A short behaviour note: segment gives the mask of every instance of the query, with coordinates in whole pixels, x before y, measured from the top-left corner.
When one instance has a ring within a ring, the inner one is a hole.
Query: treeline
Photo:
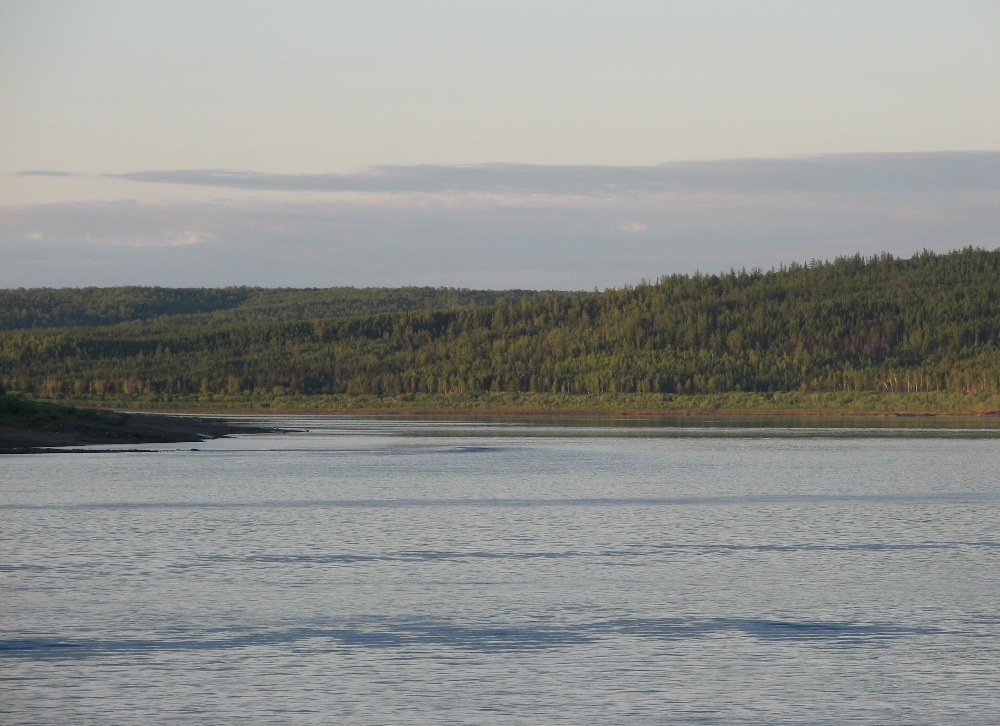
[[[124,287],[0,289],[0,330],[111,325],[129,322],[169,322],[176,325],[221,324],[243,321],[269,321],[358,316],[387,312],[457,309],[472,304],[491,305],[501,298],[516,299],[537,293],[519,290],[503,291],[421,287],[387,288],[368,288],[276,289],[249,287],[207,288]]]
[[[574,394],[633,393],[668,394],[795,391],[994,392],[1000,390],[1000,252],[969,248],[941,256],[927,251],[908,259],[856,256],[768,271],[734,271],[721,275],[670,275],[652,283],[599,292],[514,293],[490,302],[461,297],[452,309],[417,309],[303,318],[279,310],[243,319],[213,318],[188,322],[156,317],[117,325],[9,330],[0,334],[0,384],[10,390],[46,396],[213,394],[368,394],[388,396],[422,393],[524,392]],[[270,291],[277,301],[319,291]],[[209,300],[228,291],[200,291]]]

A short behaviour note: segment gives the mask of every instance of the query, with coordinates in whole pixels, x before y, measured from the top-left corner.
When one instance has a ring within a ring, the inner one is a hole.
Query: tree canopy
[[[115,288],[0,291],[0,387],[37,394],[348,393],[390,395],[421,392],[712,393],[735,391],[1000,391],[1000,252],[968,248],[948,254],[925,252],[908,259],[884,255],[794,264],[774,270],[664,276],[653,282],[596,292],[475,291],[431,288],[314,290]]]

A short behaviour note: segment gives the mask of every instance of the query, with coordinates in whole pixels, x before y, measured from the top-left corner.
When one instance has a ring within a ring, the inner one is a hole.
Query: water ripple
[[[711,496],[577,498],[467,498],[451,499],[439,498],[331,499],[309,499],[248,501],[145,501],[83,502],[48,504],[0,504],[0,510],[64,510],[203,509],[264,510],[294,508],[372,508],[376,509],[466,507],[489,508],[589,507],[728,506],[805,504],[884,504],[903,505],[926,504],[983,504],[1000,502],[1000,491],[991,492],[947,492],[852,494],[824,494]]]

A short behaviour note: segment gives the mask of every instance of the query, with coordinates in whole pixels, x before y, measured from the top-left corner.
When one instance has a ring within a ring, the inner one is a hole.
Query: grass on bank
[[[801,392],[694,394],[605,394],[583,395],[531,393],[435,394],[420,393],[391,396],[359,395],[272,395],[250,394],[160,395],[113,395],[82,397],[59,396],[47,402],[86,407],[167,412],[236,413],[336,413],[373,414],[525,414],[674,415],[730,414],[735,415],[1000,415],[1000,394],[933,391],[920,393],[870,392]]]
[[[27,429],[55,423],[82,424],[108,426],[125,426],[127,419],[127,415],[88,408],[80,408],[48,402],[30,401],[18,396],[0,394],[0,426]]]
[[[74,407],[46,402],[33,401],[0,392],[0,455],[50,452],[64,447],[94,444],[132,444],[194,442],[236,434],[260,433],[265,430],[230,421],[224,418],[216,419],[108,411]]]

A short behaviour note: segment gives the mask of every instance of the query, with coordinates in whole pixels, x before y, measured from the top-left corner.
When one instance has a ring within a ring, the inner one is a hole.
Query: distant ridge
[[[776,270],[665,276],[655,282],[598,292],[475,291],[431,288],[313,290],[117,288],[0,291],[5,331],[0,334],[0,384],[10,391],[46,396],[136,396],[250,394],[264,397],[291,394],[359,394],[390,396],[423,393],[683,394],[792,391],[997,392],[1000,388],[1000,252],[968,248],[947,254],[922,253],[906,260],[889,255],[794,263]]]
[[[339,287],[302,289],[249,287],[203,288],[177,288],[142,286],[113,286],[108,287],[0,289],[0,330],[105,325],[170,318],[172,324],[197,324],[260,320],[274,321],[356,316],[386,312],[455,309],[473,304],[490,305],[502,297],[508,300],[537,293],[519,290],[498,291],[424,287],[374,288]]]

